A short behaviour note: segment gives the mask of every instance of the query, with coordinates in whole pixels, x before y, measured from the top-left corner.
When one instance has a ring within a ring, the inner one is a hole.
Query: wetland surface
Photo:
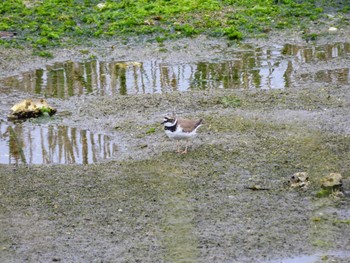
[[[284,36],[272,36],[267,40],[251,40],[239,45],[228,45],[226,41],[202,37],[165,43],[162,48],[150,43],[124,45],[102,42],[93,47],[55,51],[55,57],[49,60],[27,57],[25,49],[15,56],[10,56],[9,50],[2,49],[0,84],[1,109],[0,166],[0,262],[289,262],[349,262],[350,232],[349,178],[350,174],[350,86],[349,68],[350,62],[349,37],[339,33],[325,37],[316,42],[306,43],[293,32]],[[203,118],[205,122],[187,155],[175,154],[175,142],[169,141],[160,125],[163,115],[174,113],[184,117]],[[6,115],[13,104],[26,97],[45,97],[58,111],[56,116],[15,124],[7,121]],[[331,172],[342,173],[345,196],[317,198],[316,194],[320,189],[320,179]],[[291,189],[286,182],[295,172],[308,172],[311,183],[307,189]],[[251,190],[256,184],[267,190]]]

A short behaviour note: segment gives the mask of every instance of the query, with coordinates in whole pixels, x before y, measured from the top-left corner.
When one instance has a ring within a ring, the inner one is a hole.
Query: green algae
[[[257,36],[263,36],[272,29],[277,29],[295,27],[305,27],[306,24],[322,17],[324,11],[313,2],[282,1],[277,3],[271,0],[263,0],[252,2],[247,0],[235,1],[218,1],[214,0],[200,1],[192,1],[184,0],[172,1],[160,0],[151,2],[142,0],[124,1],[109,1],[103,2],[95,0],[89,1],[76,1],[72,0],[62,1],[51,0],[37,1],[26,1],[18,0],[0,3],[0,12],[3,18],[0,24],[0,31],[18,32],[18,37],[0,40],[0,45],[20,47],[27,44],[36,50],[36,54],[47,57],[52,55],[44,49],[85,42],[91,38],[109,38],[119,36],[126,38],[132,36],[147,36],[154,39],[167,38],[191,37],[202,33],[212,36],[225,36],[231,40],[239,40],[246,37]]]

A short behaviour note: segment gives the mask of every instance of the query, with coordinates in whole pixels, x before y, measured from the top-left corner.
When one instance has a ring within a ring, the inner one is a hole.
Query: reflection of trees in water
[[[256,68],[262,66],[254,64],[259,62],[259,60],[254,61],[253,66],[246,67],[247,64],[252,64],[251,59],[246,58],[246,60],[240,60],[232,61],[221,63],[198,63],[191,85],[191,89],[204,89],[217,88],[219,87],[227,89],[228,88],[252,88],[250,87],[260,88],[262,80],[261,81],[261,76]]]
[[[0,144],[2,154],[1,159],[1,163],[42,163],[46,164],[53,163],[79,163],[86,164],[96,162],[101,159],[111,158],[117,149],[108,136],[99,134],[94,134],[86,130],[81,130],[64,126],[32,127],[24,127],[22,124],[14,125],[14,127],[0,124],[1,131]],[[4,160],[5,152],[8,152],[8,160]]]
[[[350,51],[350,43],[330,43],[332,44],[327,44],[320,46],[313,45],[303,46],[288,44],[284,45],[282,50],[282,54],[295,57],[299,62],[305,63],[309,63],[313,61],[327,61],[333,58],[346,56]]]
[[[15,157],[16,163],[20,162],[22,163],[26,163],[26,159],[24,154],[23,149],[24,144],[23,141],[17,134],[24,132],[21,126],[14,127],[16,128],[14,130],[10,125],[7,130],[9,137],[9,149],[10,157],[13,156]]]
[[[250,47],[246,50],[238,50],[227,54],[227,59],[216,62],[201,62],[189,64],[170,64],[155,60],[141,62],[104,62],[98,61],[78,62],[68,61],[64,63],[56,63],[45,68],[24,73],[20,76],[11,77],[1,81],[7,86],[33,93],[62,98],[66,98],[71,96],[92,93],[103,95],[108,95],[165,92],[177,90],[219,88],[282,88],[289,87],[293,78],[293,72],[302,64],[318,61],[327,61],[336,57],[346,56],[350,51],[350,43],[337,43],[320,46],[302,46],[287,44],[280,48]],[[342,75],[340,78],[327,78],[325,80],[335,82],[349,80]],[[311,79],[316,77],[312,75]]]
[[[324,82],[342,84],[348,84],[350,81],[350,68],[339,68],[341,69],[325,70],[317,71],[312,73],[308,73],[302,74],[300,76],[303,81],[316,82]]]

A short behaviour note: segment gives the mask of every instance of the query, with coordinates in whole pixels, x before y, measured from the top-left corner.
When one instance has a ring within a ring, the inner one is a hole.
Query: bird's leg
[[[185,154],[187,153],[187,150],[189,142],[190,141],[186,141],[185,150],[182,152],[180,153]]]
[[[179,141],[177,140],[176,142],[177,148],[176,152],[179,153],[181,152],[180,149]]]

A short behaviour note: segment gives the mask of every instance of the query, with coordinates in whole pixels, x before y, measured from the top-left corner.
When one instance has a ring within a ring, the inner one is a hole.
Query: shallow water
[[[350,256],[350,252],[346,251],[334,251],[336,252],[323,253],[319,253],[311,255],[303,255],[285,259],[277,260],[266,262],[267,263],[307,263],[328,262],[347,262],[347,260]],[[334,258],[338,259],[342,261],[337,261],[336,259],[332,260]]]
[[[84,94],[107,95],[120,95],[146,93],[162,93],[176,91],[219,89],[289,89],[297,83],[315,83],[350,84],[349,66],[335,68],[304,73],[297,73],[302,69],[318,62],[331,63],[342,58],[347,58],[350,54],[350,43],[332,43],[334,44],[301,46],[288,44],[282,46],[277,45],[257,48],[247,44],[242,44],[237,48],[226,51],[220,59],[214,57],[209,61],[186,63],[165,62],[159,59],[140,61],[69,61],[58,63],[10,77],[0,79],[0,91],[11,95],[18,91],[27,92],[31,96],[61,98],[67,98]],[[116,147],[108,136],[95,134],[85,130],[56,125],[46,126],[37,126],[25,123],[21,124],[13,124],[1,123],[0,152],[0,163],[60,163],[64,164],[73,163],[87,164],[112,157],[115,152]]]
[[[225,59],[215,59],[193,63],[175,63],[159,60],[135,61],[100,61],[96,60],[83,62],[73,61],[67,61],[63,63],[57,63],[38,69],[0,80],[0,84],[6,88],[23,91],[47,97],[66,98],[77,95],[86,94],[109,95],[120,94],[157,93],[198,89],[212,89],[216,88],[233,89],[279,89],[290,88],[294,82],[319,82],[337,84],[345,84],[350,82],[349,66],[297,75],[296,70],[306,65],[322,61],[327,62],[350,55],[350,43],[332,43],[334,44],[301,46],[288,44],[282,46],[262,47],[256,48],[246,44],[235,50],[225,53]]]
[[[72,127],[51,125],[47,126],[34,126],[26,123],[14,124],[0,123],[0,163],[7,164],[16,164],[20,163],[33,164],[88,164],[112,157],[117,151],[117,146],[113,142],[109,136],[98,134],[94,134],[87,130],[81,130]]]

